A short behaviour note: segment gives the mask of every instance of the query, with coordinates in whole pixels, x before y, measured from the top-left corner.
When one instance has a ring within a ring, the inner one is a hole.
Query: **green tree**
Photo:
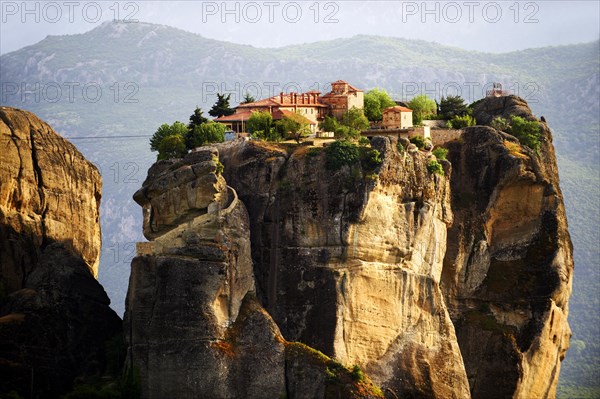
[[[209,112],[208,112],[210,116],[217,117],[232,115],[236,111],[230,107],[229,100],[230,102],[231,93],[226,96],[223,94],[217,93],[217,100]]]
[[[364,97],[364,113],[369,121],[377,122],[382,120],[382,111],[386,108],[397,105],[396,104],[385,90],[376,88],[367,92]]]
[[[242,102],[240,103],[242,104],[246,104],[251,103],[256,101],[254,97],[248,92],[247,91]]]
[[[188,130],[186,125],[176,120],[172,125],[164,124],[160,126],[150,139],[151,151],[159,151],[159,147],[161,143],[165,138],[169,136],[178,135],[184,137]]]
[[[353,107],[345,113],[342,118],[342,124],[354,130],[359,132],[369,128],[369,122],[364,114],[363,110],[359,109],[355,107]]]
[[[442,97],[439,104],[438,109],[438,114],[447,120],[454,118],[456,116],[463,116],[468,113],[468,109],[466,104],[462,96],[454,96]]]
[[[422,120],[430,116],[435,114],[437,109],[437,105],[435,101],[431,99],[426,95],[422,94],[415,97],[408,103],[408,107],[413,111],[413,123],[417,125],[421,124]]]
[[[194,127],[193,131],[188,131],[185,137],[185,144],[188,149],[192,149],[203,146],[210,143],[217,143],[225,141],[225,136],[226,126],[223,124],[211,121]]]
[[[158,156],[158,160],[177,158],[183,157],[187,152],[185,142],[183,137],[179,135],[172,135],[164,138],[161,142],[158,149],[159,153]]]
[[[246,123],[246,129],[249,133],[254,134],[258,131],[266,132],[268,133],[272,130],[273,120],[271,114],[268,112],[254,111],[248,119]]]
[[[310,130],[308,122],[305,118],[298,114],[293,114],[282,119],[276,122],[276,129],[282,137],[289,137],[293,139],[299,144],[301,137],[309,134]]]
[[[322,122],[320,124],[320,129],[327,132],[335,132],[339,126],[339,123],[335,117],[330,116],[326,116]]]
[[[207,122],[209,122],[207,118],[203,116],[203,112],[197,105],[193,113],[190,117],[189,119],[188,130],[193,131],[195,127]]]

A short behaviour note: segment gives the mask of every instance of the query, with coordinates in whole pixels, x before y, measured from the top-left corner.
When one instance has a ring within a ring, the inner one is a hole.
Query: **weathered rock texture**
[[[234,187],[249,210],[253,253],[259,296],[287,339],[301,341],[346,364],[358,364],[366,370],[376,383],[400,396],[468,397],[468,385],[452,324],[446,310],[439,285],[446,242],[446,227],[451,221],[448,179],[427,173],[428,154],[417,152],[399,154],[394,141],[376,137],[371,143],[381,154],[384,163],[375,171],[379,176],[374,182],[365,166],[345,167],[334,173],[326,169],[324,154],[315,155],[302,149],[290,154],[253,144],[233,145],[220,149],[228,183]]]
[[[131,367],[140,369],[143,397],[152,398],[176,397],[181,398],[309,398],[315,392],[333,397],[371,397],[369,384],[351,380],[347,369],[336,370],[340,381],[346,378],[348,384],[340,384],[327,379],[326,369],[331,361],[322,355],[314,355],[309,348],[286,342],[275,323],[254,296],[254,276],[250,251],[250,226],[245,206],[217,171],[217,150],[202,150],[187,155],[184,159],[158,162],[150,169],[147,180],[134,197],[144,208],[144,233],[152,242],[143,244],[145,255],[134,258],[126,306],[125,322],[129,347],[128,360]],[[349,392],[353,389],[364,389],[362,394]]]
[[[29,112],[0,106],[0,136],[2,152],[0,192],[0,267],[6,290],[11,292],[23,287],[24,280],[40,258],[40,253],[48,242],[60,241],[81,255],[92,272],[96,277],[100,251],[100,238],[99,212],[101,193],[101,179],[97,168],[85,159],[73,145],[56,134],[51,127]]]
[[[359,365],[380,386],[387,398],[436,398],[553,397],[561,359],[568,346],[569,330],[566,318],[572,266],[571,251],[550,135],[544,124],[544,144],[539,156],[519,146],[515,138],[483,126],[468,129],[461,140],[450,143],[452,164],[441,160],[446,176],[428,173],[427,166],[434,156],[403,143],[407,151],[399,152],[396,140],[374,137],[370,146],[380,152],[382,163],[373,165],[365,147],[362,160],[335,171],[327,170],[325,150],[306,146],[237,142],[202,149],[178,160],[160,161],[150,169],[147,181],[134,197],[144,208],[144,232],[151,242],[140,247],[142,255],[133,260],[126,315],[130,365],[141,369],[144,397],[287,398],[370,397],[381,394],[368,385],[359,386],[343,365]],[[487,123],[494,114],[531,116],[527,106],[512,98],[483,100],[476,112],[477,119]],[[224,177],[217,172],[222,161]]]
[[[0,106],[0,146],[2,150],[0,169],[0,343],[0,394],[14,390],[25,397],[55,398],[70,388],[75,377],[103,372],[105,365],[105,343],[121,331],[121,321],[109,307],[109,299],[101,286],[95,279],[100,248],[99,208],[101,181],[98,171],[68,142],[55,133],[49,126],[29,112]]]
[[[478,126],[466,129],[461,141],[451,144],[449,158],[453,166],[451,182],[454,221],[448,233],[448,249],[443,272],[443,288],[456,330],[473,398],[554,398],[561,362],[569,345],[570,332],[567,319],[573,265],[571,241],[568,232],[551,133],[546,123],[540,122],[542,145],[538,155],[526,147],[520,147],[514,137],[487,127]],[[535,120],[525,102],[518,97],[488,98],[478,105],[474,114],[479,124],[489,123],[496,116],[518,115],[529,120]]]

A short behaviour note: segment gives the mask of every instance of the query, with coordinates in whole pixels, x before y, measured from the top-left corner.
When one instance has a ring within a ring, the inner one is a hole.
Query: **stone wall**
[[[460,138],[464,130],[458,129],[431,129],[431,138],[433,146],[439,146],[456,139]]]

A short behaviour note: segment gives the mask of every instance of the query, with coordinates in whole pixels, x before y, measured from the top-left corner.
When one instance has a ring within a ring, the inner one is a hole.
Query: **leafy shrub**
[[[496,117],[490,122],[490,126],[495,129],[500,131],[507,132],[509,131],[510,127],[509,123],[505,118],[501,117]]]
[[[435,101],[431,99],[425,94],[421,94],[416,96],[408,102],[408,106],[413,112],[413,125],[420,125],[423,119],[425,119],[436,114],[437,110],[437,105]]]
[[[365,181],[376,181],[379,177],[380,176],[376,173],[369,173],[365,175],[364,178]]]
[[[336,139],[340,140],[349,139],[357,139],[360,135],[360,131],[344,125],[339,125],[336,130],[334,134]]]
[[[179,135],[171,135],[163,138],[159,145],[158,150],[159,151],[158,158],[159,160],[183,157],[187,152],[185,142],[183,137]]]
[[[536,121],[528,121],[521,117],[516,116],[512,116],[510,124],[509,133],[519,139],[520,143],[527,146],[537,152],[539,153],[541,132],[539,123]]]
[[[370,140],[366,137],[361,137],[358,142],[360,146],[366,146],[370,145]]]
[[[436,174],[443,176],[444,176],[444,171],[442,165],[436,160],[431,160],[427,166],[427,169],[429,173]]]
[[[185,137],[185,144],[188,149],[192,149],[203,146],[210,143],[219,143],[225,141],[225,136],[226,126],[223,124],[214,122],[210,122],[201,124],[194,127],[193,131],[188,131]]]
[[[437,159],[442,160],[446,160],[447,158],[448,150],[444,148],[440,147],[439,147],[435,149],[434,149],[432,153],[436,156]]]
[[[455,116],[447,122],[447,126],[450,128],[457,129],[462,129],[466,127],[473,126],[476,124],[475,119],[471,116],[467,114],[466,115],[460,116]]]
[[[359,160],[359,151],[356,145],[346,140],[339,140],[334,142],[325,148],[326,158],[326,168],[330,170],[337,170],[346,165],[351,165],[355,163]]]
[[[376,88],[365,93],[364,98],[364,113],[368,120],[373,121],[381,121],[383,116],[382,113],[383,110],[388,107],[395,106],[396,104],[385,90]]]
[[[425,140],[422,136],[418,135],[409,139],[410,142],[416,146],[417,146],[418,149],[423,149],[425,146]]]
[[[2,399],[25,399],[19,393],[13,390],[3,394],[0,397]]]
[[[404,147],[400,141],[398,141],[397,144],[397,149],[400,154],[403,154],[405,152],[405,148]]]
[[[360,147],[360,154],[361,162],[364,167],[364,169],[369,170],[373,170],[382,163],[381,156],[380,152],[375,149],[370,149],[366,147]]]

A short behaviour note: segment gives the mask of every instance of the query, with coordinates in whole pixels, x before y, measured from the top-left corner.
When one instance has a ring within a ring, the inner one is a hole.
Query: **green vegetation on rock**
[[[360,157],[358,146],[346,140],[339,140],[332,143],[325,148],[326,160],[326,168],[333,171],[337,170],[347,165],[352,165],[358,161]]]
[[[427,168],[428,172],[433,174],[437,174],[443,176],[444,176],[444,171],[442,165],[436,160],[432,160],[428,163]]]
[[[414,136],[409,139],[410,143],[414,144],[420,150],[424,148],[426,143],[424,138],[422,136],[418,135],[416,136]]]
[[[462,129],[470,126],[474,126],[476,123],[475,119],[471,116],[466,114],[462,116],[455,116],[447,122],[447,126],[450,128],[455,129]]]

